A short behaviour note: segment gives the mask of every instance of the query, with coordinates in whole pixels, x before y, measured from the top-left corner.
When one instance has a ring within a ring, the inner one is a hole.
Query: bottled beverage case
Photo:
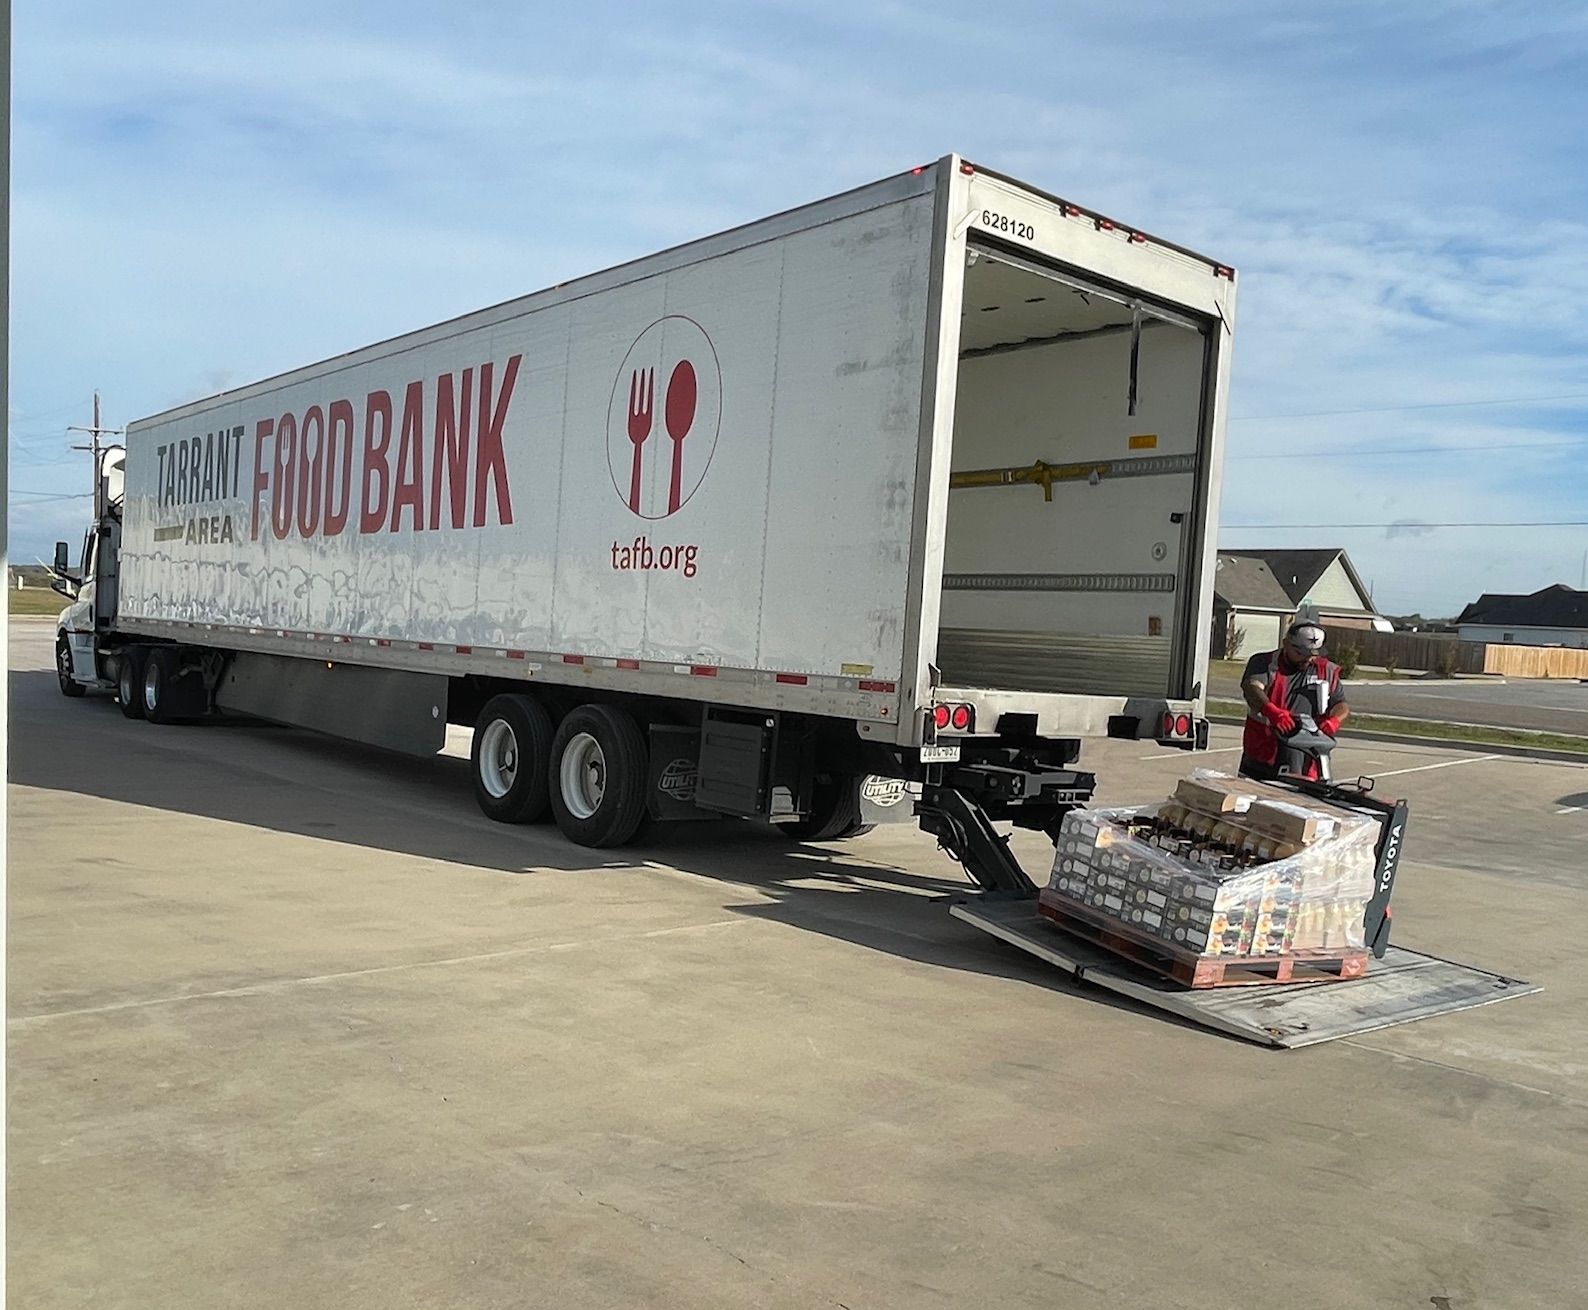
[[[1374,821],[1280,789],[1208,770],[1198,770],[1161,804],[1145,808],[1079,810],[1065,817],[1049,882],[1041,897],[1044,906],[1162,941],[1180,954],[1264,958],[1287,954],[1345,952],[1364,948],[1364,911],[1373,889],[1378,826]]]

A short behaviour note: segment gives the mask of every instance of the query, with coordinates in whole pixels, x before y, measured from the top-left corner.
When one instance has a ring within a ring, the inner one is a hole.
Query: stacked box
[[[1363,947],[1363,911],[1373,889],[1377,824],[1372,820],[1262,785],[1200,769],[1163,805],[1140,810],[1082,810],[1065,817],[1043,903],[1159,940],[1180,953],[1219,957],[1267,957],[1302,951],[1346,950]],[[1152,844],[1146,827],[1155,821],[1253,860],[1247,867],[1225,868],[1198,862]]]

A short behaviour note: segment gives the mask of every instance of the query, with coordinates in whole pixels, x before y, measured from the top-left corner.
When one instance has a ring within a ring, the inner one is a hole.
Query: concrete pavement
[[[1396,920],[1400,941],[1544,983],[1543,995],[1285,1055],[1218,1038],[1052,979],[1038,964],[954,922],[932,897],[964,883],[921,834],[898,827],[834,847],[798,847],[743,825],[702,825],[609,857],[568,846],[552,829],[493,826],[474,811],[461,759],[404,760],[272,727],[129,724],[105,698],[66,702],[52,683],[48,625],[13,624],[9,988],[9,1288],[13,1305],[388,1307],[653,1306],[1204,1306],[1225,1301],[1522,1310],[1575,1304],[1588,1280],[1585,1062],[1588,769],[1417,747],[1347,744],[1342,773],[1370,767],[1414,805]],[[1108,800],[1161,797],[1191,760],[1118,741],[1090,752]],[[1218,729],[1209,765],[1233,761],[1232,730]],[[1045,844],[1024,834],[1020,849],[1040,864]]]

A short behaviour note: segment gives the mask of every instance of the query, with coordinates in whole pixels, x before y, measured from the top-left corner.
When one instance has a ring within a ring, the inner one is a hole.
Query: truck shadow
[[[921,853],[941,862],[945,877],[913,872],[890,862],[873,837],[835,847],[796,843],[761,825],[737,821],[647,825],[636,844],[607,853],[572,846],[550,825],[507,826],[490,822],[475,809],[467,761],[447,756],[414,758],[255,721],[224,719],[163,727],[125,719],[106,695],[63,703],[51,672],[13,672],[10,783],[116,802],[519,876],[549,871],[588,871],[597,878],[691,875],[721,883],[725,911],[818,934],[922,964],[1026,982],[1118,1008],[1148,1012],[1099,990],[1080,987],[1047,965],[972,929],[948,915],[948,900],[975,890],[941,855]]]

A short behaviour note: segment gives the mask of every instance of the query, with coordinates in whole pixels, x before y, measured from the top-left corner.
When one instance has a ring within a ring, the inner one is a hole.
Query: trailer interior
[[[1206,325],[991,244],[971,244],[965,265],[938,657],[945,681],[956,686],[1052,693],[1190,696],[1195,602],[1190,585],[1205,526],[1197,521],[1209,369]]]

